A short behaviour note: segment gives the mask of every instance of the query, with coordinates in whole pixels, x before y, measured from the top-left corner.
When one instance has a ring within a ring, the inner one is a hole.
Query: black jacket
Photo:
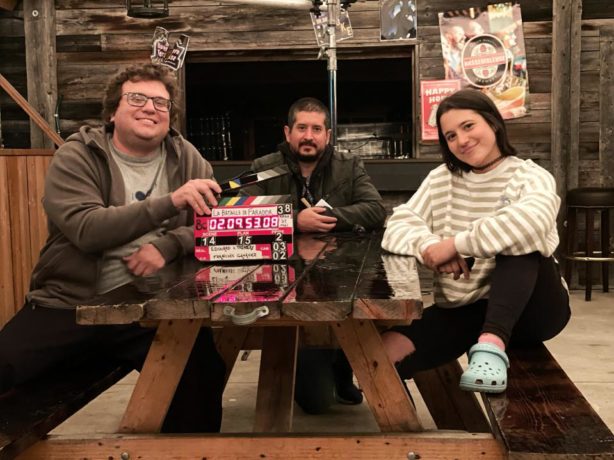
[[[318,163],[310,179],[309,189],[314,203],[323,198],[332,208],[332,214],[338,219],[334,231],[349,231],[360,225],[366,230],[381,228],[385,222],[386,214],[381,197],[368,175],[360,158],[348,153],[335,152],[328,145],[325,153]],[[285,142],[279,145],[279,151],[264,156],[255,160],[250,168],[257,173],[286,163],[292,173],[246,188],[243,192],[250,195],[276,195],[291,194],[295,214],[306,207],[300,202],[304,181],[301,175],[299,165],[294,155],[290,150],[288,144]]]

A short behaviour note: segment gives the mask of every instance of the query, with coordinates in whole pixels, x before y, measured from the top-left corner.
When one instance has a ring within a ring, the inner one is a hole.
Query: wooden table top
[[[237,314],[245,314],[260,306],[268,306],[269,314],[257,321],[260,325],[272,322],[335,322],[348,318],[378,320],[408,321],[420,317],[422,310],[422,299],[416,262],[414,258],[387,254],[381,250],[381,232],[362,234],[345,233],[329,234],[300,234],[295,236],[296,252],[287,263],[234,262],[230,263],[202,263],[190,255],[166,267],[153,277],[140,278],[131,284],[120,287],[77,308],[77,323],[82,324],[125,324],[137,321],[202,318],[211,323],[227,323],[230,319],[224,312],[225,307],[232,306]]]

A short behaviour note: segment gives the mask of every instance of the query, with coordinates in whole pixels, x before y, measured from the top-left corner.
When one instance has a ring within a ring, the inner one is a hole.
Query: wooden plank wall
[[[15,11],[6,11],[0,10],[0,73],[13,84],[19,93],[25,96],[27,92],[25,56],[25,47],[23,14],[19,4]],[[18,148],[26,148],[30,146],[29,122],[28,117],[8,95],[0,88],[0,103],[3,145]]]
[[[603,187],[614,187],[614,26],[609,27],[603,27],[600,34],[601,68],[599,93],[600,113],[600,134],[599,169],[603,172],[602,183]]]
[[[49,126],[54,127],[55,120],[54,115],[58,95],[55,45],[56,45],[55,9],[54,2],[46,0],[23,0],[24,25],[26,50],[45,50],[44,52],[26,53],[26,74],[37,78],[27,78],[28,98],[29,104],[39,113]],[[50,149],[54,147],[54,142],[33,118],[30,122],[30,140],[32,148],[45,148]]]
[[[236,59],[242,59],[237,50],[308,49],[315,58],[313,31],[308,16],[302,12],[233,5],[220,6],[219,2],[193,1],[172,2],[171,17],[160,21],[145,21],[126,18],[123,7],[111,8],[112,2],[104,2],[109,7],[101,8],[99,2],[80,2],[78,8],[73,0],[56,1],[58,45],[58,76],[60,89],[71,87],[71,94],[63,94],[62,129],[75,130],[83,118],[95,117],[98,112],[98,97],[106,80],[120,64],[137,59],[147,59],[153,27],[161,25],[174,32],[190,33],[190,49],[192,53],[209,52],[216,55],[221,51],[226,51]],[[510,127],[511,134],[527,157],[548,159],[550,150],[550,103],[551,1],[525,1],[520,1],[526,23],[527,47],[530,55],[529,64],[533,114]],[[460,9],[488,2],[472,0],[424,0],[418,2],[419,12],[419,78],[443,78],[443,70],[437,13],[451,8]],[[379,1],[359,1],[350,8],[350,15],[355,35],[353,39],[341,43],[341,47],[365,48],[379,45]],[[432,145],[419,145],[418,156],[439,156],[438,149]],[[78,50],[75,46],[86,46],[87,50]]]
[[[28,290],[31,270],[38,259],[40,250],[45,242],[47,234],[47,224],[41,201],[43,195],[44,179],[53,151],[28,151],[0,150],[0,246],[2,257],[0,268],[0,328],[23,305],[24,297]]]
[[[147,61],[152,31],[159,24],[173,33],[185,32],[190,35],[190,50],[192,54],[217,59],[250,60],[250,52],[266,57],[265,51],[302,50],[303,56],[316,55],[312,28],[308,16],[300,11],[232,4],[215,1],[181,0],[171,1],[171,17],[159,20],[143,20],[126,17],[124,0],[100,1],[56,0],[56,17],[58,88],[62,100],[60,116],[63,136],[75,131],[83,123],[99,124],[100,98],[106,80],[122,66],[137,61]],[[530,115],[510,122],[510,135],[523,156],[539,160],[544,166],[549,167],[550,149],[550,121],[552,29],[552,0],[521,0],[530,85]],[[614,24],[614,4],[608,0],[583,0],[581,97],[579,145],[580,169],[580,185],[599,185],[599,123],[600,27]],[[419,37],[417,49],[419,60],[417,74],[420,79],[442,78],[443,71],[437,12],[485,5],[490,2],[480,0],[419,0]],[[341,48],[357,48],[358,52],[373,53],[373,47],[381,48],[379,38],[379,8],[377,0],[358,1],[349,10],[356,38],[341,43]],[[22,56],[18,48],[23,45],[23,26],[20,33],[17,19],[0,16],[0,38],[11,36],[14,40],[2,40],[0,50],[12,53],[7,63],[0,63],[0,70],[17,79],[11,83],[25,90]],[[14,129],[27,132],[26,122],[16,120],[9,103],[3,114],[5,132]],[[417,157],[439,157],[438,148],[435,144],[419,143]]]

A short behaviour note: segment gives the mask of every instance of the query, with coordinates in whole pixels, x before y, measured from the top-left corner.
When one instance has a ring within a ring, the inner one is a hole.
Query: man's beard
[[[299,162],[306,163],[314,163],[318,161],[324,153],[324,149],[317,149],[316,145],[310,142],[304,142],[299,144],[299,150],[295,150],[291,145],[290,148],[295,155]],[[303,145],[307,145],[311,146],[316,149],[315,155],[308,155],[300,153],[300,149]]]

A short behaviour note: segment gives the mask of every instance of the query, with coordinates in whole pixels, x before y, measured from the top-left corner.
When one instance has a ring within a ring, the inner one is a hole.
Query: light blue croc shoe
[[[469,361],[469,366],[462,375],[460,381],[460,388],[467,391],[494,393],[499,393],[505,391],[507,384],[507,368],[509,368],[509,360],[505,352],[500,349],[496,346],[488,343],[478,343],[471,347],[468,353]]]

